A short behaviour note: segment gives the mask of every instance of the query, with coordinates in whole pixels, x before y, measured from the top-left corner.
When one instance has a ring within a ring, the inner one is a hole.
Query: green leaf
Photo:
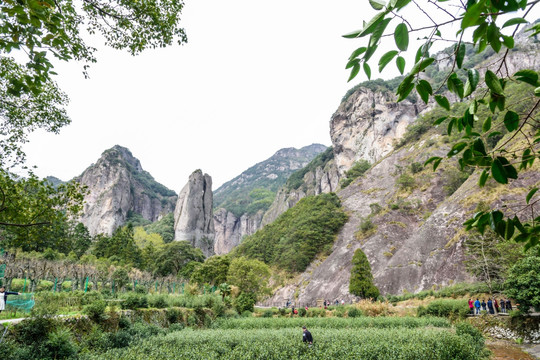
[[[449,117],[446,116],[444,117],[438,118],[438,119],[434,121],[433,125],[435,126],[439,125],[443,122]]]
[[[398,96],[398,102],[401,101],[407,97],[414,87],[414,85],[412,82],[414,78],[414,76],[412,75],[408,75],[410,76],[405,77],[398,87],[396,93]]]
[[[465,97],[470,95],[476,88],[479,82],[479,72],[475,69],[469,69],[467,73],[467,78],[468,78],[465,86],[464,95]]]
[[[351,60],[347,63],[347,64],[345,69],[348,69],[354,66],[354,65],[358,65],[360,63],[360,59],[356,59],[358,58]]]
[[[523,19],[525,18],[518,17],[517,18],[513,18],[505,22],[502,27],[503,28],[514,25],[519,24],[527,23],[527,20]]]
[[[384,1],[380,0],[369,0],[369,2],[373,9],[378,10],[379,10],[383,9],[386,4]]]
[[[484,122],[482,126],[482,130],[483,132],[487,132],[491,129],[492,119],[491,117],[488,117]]]
[[[506,173],[502,164],[499,159],[495,159],[492,163],[491,171],[492,173],[493,178],[498,182],[503,184],[507,184],[508,183],[508,179],[506,175]]]
[[[386,66],[398,53],[398,51],[394,50],[390,50],[392,51],[389,51],[382,56],[379,61],[379,72],[383,72],[382,71]]]
[[[385,30],[388,24],[392,19],[388,18],[383,20],[377,25],[370,38],[369,45],[369,47],[376,46],[379,41]]]
[[[526,198],[526,202],[528,205],[531,199],[538,190],[538,188],[534,188],[527,194]]]
[[[540,87],[539,87],[537,88],[536,88],[534,92],[535,94],[535,96],[540,96]]]
[[[507,221],[506,223],[505,234],[505,238],[506,240],[510,240],[513,236],[515,231],[514,225],[512,221]]]
[[[378,46],[376,45],[374,46],[372,46],[368,47],[364,56],[364,61],[367,62],[376,51]]]
[[[505,115],[504,119],[504,123],[508,131],[511,132],[519,128],[519,115],[513,111],[508,111]]]
[[[518,178],[518,174],[517,171],[513,165],[509,163],[509,161],[504,157],[497,157],[497,158],[500,162],[502,165],[504,170],[507,177],[507,178],[516,179]]]
[[[488,171],[484,169],[479,178],[478,185],[480,187],[486,186],[485,185],[485,184],[489,176],[489,175]]]
[[[494,93],[499,95],[503,95],[504,94],[503,89],[500,82],[498,77],[490,70],[487,70],[485,76],[486,85],[487,85],[490,90]]]
[[[456,63],[458,67],[459,68],[461,69],[466,52],[466,46],[464,43],[460,43],[458,48],[456,52]]]
[[[423,101],[427,104],[429,100],[429,96],[433,94],[432,89],[430,84],[425,80],[420,80],[416,87],[418,93]]]
[[[481,1],[469,7],[468,7],[462,20],[461,27],[462,30],[472,26],[476,25],[479,20],[483,20],[480,17],[480,16],[485,7],[485,1]]]
[[[458,78],[456,73],[452,73],[452,75],[448,78],[447,82],[447,86],[450,91],[453,92],[461,98],[463,98],[464,94],[464,87],[462,81]]]
[[[438,104],[445,109],[449,111],[450,109],[450,104],[448,100],[445,96],[439,95],[435,95],[435,99]]]
[[[349,58],[349,60],[352,60],[356,58],[367,50],[367,47],[361,47],[353,51],[353,52]]]
[[[457,154],[463,150],[467,145],[467,143],[465,142],[460,142],[456,144],[455,144],[447,155],[449,157],[455,156]]]
[[[539,77],[537,72],[533,70],[522,70],[517,72],[513,75],[516,77],[516,80],[524,82],[534,86],[536,86],[540,85],[538,81]]]
[[[417,74],[422,71],[435,61],[435,59],[433,58],[427,58],[425,59],[420,61],[415,64],[410,74],[413,75]]]
[[[513,49],[514,47],[514,41],[513,37],[502,35],[504,45],[509,49]]]
[[[440,157],[430,157],[424,164],[424,166],[429,165],[427,164],[433,163],[433,171],[435,171],[439,165],[442,160],[442,158]]]
[[[383,20],[385,15],[386,15],[386,12],[379,12],[381,13],[376,14],[366,25],[358,35],[357,37],[362,37],[371,34],[375,29],[379,23]]]
[[[407,27],[405,23],[401,23],[396,26],[396,28],[394,34],[395,42],[398,48],[402,51],[406,51],[408,47],[409,41],[409,35]]]
[[[371,70],[369,65],[365,62],[364,61],[363,68],[365,73],[369,80],[371,79]]]
[[[399,56],[396,59],[396,65],[401,74],[403,75],[405,67],[405,59],[403,57]]]
[[[358,63],[354,65],[351,71],[351,73],[349,77],[348,82],[349,82],[357,76],[360,70],[360,66]]]

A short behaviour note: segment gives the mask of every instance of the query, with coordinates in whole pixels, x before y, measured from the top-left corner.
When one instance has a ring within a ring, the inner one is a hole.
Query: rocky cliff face
[[[340,175],[333,159],[326,163],[316,167],[312,170],[307,172],[304,176],[302,185],[297,188],[291,189],[286,185],[280,188],[272,205],[264,215],[262,222],[263,226],[272,222],[280,215],[295,205],[298,201],[307,196],[316,195],[323,193],[335,192],[339,185]]]
[[[268,159],[253,166],[234,179],[226,183],[214,192],[215,206],[214,222],[215,232],[215,241],[214,250],[216,254],[225,254],[241,242],[244,236],[252,235],[265,224],[271,222],[282,212],[283,206],[277,205],[273,208],[268,209],[272,201],[273,193],[281,192],[280,188],[292,173],[305,167],[312,159],[325,150],[326,146],[318,144],[313,144],[300,149],[290,148],[281,149]],[[269,201],[255,210],[251,210],[250,206],[255,206],[262,203],[262,201],[257,202],[249,196],[252,190],[265,189],[269,195]],[[320,182],[320,187],[327,188],[329,180],[327,174],[319,173],[317,179],[311,179]],[[263,223],[263,216],[268,219]],[[267,216],[267,210],[272,213]]]
[[[214,239],[215,235],[213,218],[212,213],[213,198],[212,191],[212,178],[207,174],[203,174],[201,170],[197,170],[190,175],[188,182],[179,193],[174,214],[175,241],[188,241],[195,247],[200,248],[205,256],[210,256],[214,254]]]
[[[449,150],[450,141],[442,129],[431,129],[418,140],[396,150],[391,145],[405,133],[406,126],[415,120],[417,114],[423,110],[410,103],[393,104],[392,94],[359,88],[339,108],[331,121],[331,132],[337,169],[341,175],[358,159],[366,159],[374,163],[373,167],[345,189],[338,189],[338,194],[349,219],[338,235],[330,256],[317,260],[291,284],[281,288],[270,298],[269,303],[284,303],[286,299],[296,299],[298,303],[312,304],[319,298],[353,300],[348,290],[353,252],[359,248],[365,252],[371,265],[375,283],[383,294],[399,294],[405,291],[416,292],[437,286],[473,280],[464,269],[464,242],[469,235],[461,225],[476,212],[478,204],[498,208],[505,204],[522,202],[529,189],[540,185],[540,165],[522,174],[519,179],[506,186],[491,181],[484,189],[477,188],[479,173],[474,173],[450,196],[448,189],[456,170],[456,164],[443,162],[436,172],[416,166],[433,156],[445,157]],[[538,43],[528,43],[523,51],[510,52],[507,65],[511,73],[525,67],[539,69]],[[515,144],[518,148],[527,144]]]
[[[355,93],[342,103],[332,117],[330,124],[330,133],[334,149],[335,162],[338,170],[341,175],[353,165],[355,161],[362,159],[374,163],[392,151],[395,140],[401,138],[405,132],[408,125],[412,123],[425,107],[419,103],[412,104],[408,99],[399,103],[395,102],[395,95],[389,91],[375,91],[368,88],[360,88]]]
[[[214,246],[214,253],[220,255],[225,254],[231,251],[235,247],[240,244],[244,236],[253,234],[262,227],[263,211],[259,211],[255,214],[251,215],[244,214],[237,218],[233,213],[226,210],[227,209],[219,208],[214,214],[215,241]]]
[[[176,200],[175,193],[155,181],[150,174],[143,170],[139,160],[135,158],[127,148],[116,145],[112,148],[105,151],[97,162],[85,170],[77,180],[88,187],[89,192],[86,196],[81,222],[86,225],[92,235],[102,233],[110,235],[118,227],[124,225],[130,213],[139,214],[144,218],[150,221],[156,221],[164,214],[173,211]]]

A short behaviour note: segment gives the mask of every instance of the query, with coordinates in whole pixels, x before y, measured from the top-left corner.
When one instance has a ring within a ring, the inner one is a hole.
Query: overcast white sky
[[[300,147],[314,143],[330,144],[329,121],[345,92],[358,82],[366,80],[364,75],[347,84],[349,72],[343,68],[350,53],[361,45],[359,41],[345,39],[340,36],[362,27],[362,20],[369,20],[374,13],[367,0],[228,0],[187,0],[181,20],[190,40],[186,45],[146,52],[134,58],[123,52],[100,47],[97,64],[90,66],[90,80],[82,77],[82,64],[73,63],[57,65],[57,80],[71,100],[68,110],[73,122],[58,135],[36,132],[26,147],[29,165],[38,165],[36,173],[41,176],[53,175],[64,180],[73,178],[98,159],[103,151],[117,144],[127,147],[156,180],[177,192],[181,189],[192,172],[199,168],[213,177],[214,189],[251,166],[269,157],[282,147]],[[395,65],[389,64],[385,78],[396,76]],[[374,77],[380,77],[374,68],[382,52],[372,62]]]

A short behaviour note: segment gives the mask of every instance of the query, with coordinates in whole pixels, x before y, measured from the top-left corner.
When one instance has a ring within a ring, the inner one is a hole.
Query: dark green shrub
[[[124,309],[131,309],[133,310],[141,308],[148,308],[148,300],[146,295],[139,294],[133,293],[129,293],[122,296],[122,300],[123,300],[120,304],[123,310]]]
[[[472,340],[471,342],[476,349],[479,354],[484,348],[485,344],[485,340],[482,334],[482,332],[469,323],[465,322],[460,322],[456,324],[456,334],[460,336],[470,336]]]
[[[380,293],[378,289],[374,284],[370,265],[365,254],[361,249],[357,249],[354,254],[352,260],[353,268],[352,266],[349,288],[350,293],[366,299],[376,299]]]
[[[353,318],[362,316],[362,311],[354,307],[350,307],[348,311],[348,317],[349,317]]]
[[[183,323],[181,322],[177,323],[175,323],[170,325],[168,329],[170,331],[168,332],[180,331],[184,329],[185,327]]]
[[[43,358],[60,359],[65,359],[70,358],[76,355],[78,351],[78,349],[74,341],[73,341],[71,332],[65,328],[61,328],[48,334],[47,340],[44,344],[44,349],[46,349],[43,354],[42,353]]]
[[[251,293],[241,293],[234,301],[234,306],[238,313],[243,313],[246,311],[253,312],[254,306],[256,302],[256,295]]]
[[[262,317],[269,318],[273,317],[273,311],[271,310],[265,310],[262,315]]]
[[[88,305],[94,302],[98,301],[103,300],[103,296],[100,292],[96,291],[90,291],[88,292],[83,294],[81,298],[81,305]]]
[[[167,308],[166,316],[169,323],[170,324],[174,324],[179,322],[182,318],[182,313],[180,310],[173,308],[169,308],[168,310]]]
[[[107,305],[105,301],[103,300],[98,300],[84,307],[84,313],[88,315],[89,318],[93,321],[97,323],[101,322],[105,317],[105,310]]]
[[[427,307],[419,307],[417,311],[417,316],[435,316],[442,317],[461,318],[465,318],[470,311],[466,300],[439,299],[429,303]]]
[[[399,176],[396,182],[398,186],[402,189],[410,189],[414,188],[415,184],[415,180],[410,174],[406,173],[404,173]]]
[[[299,316],[304,317],[306,316],[307,312],[305,308],[299,308],[298,311]]]
[[[418,173],[423,170],[423,166],[422,163],[414,162],[411,165],[411,172],[414,174]]]
[[[149,298],[148,302],[148,306],[152,308],[156,308],[160,309],[168,307],[167,301],[165,296],[164,295],[161,295],[157,296],[153,296]]]

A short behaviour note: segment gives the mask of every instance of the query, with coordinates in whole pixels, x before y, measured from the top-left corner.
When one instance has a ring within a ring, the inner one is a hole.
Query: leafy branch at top
[[[418,4],[413,0],[371,0],[370,5],[379,12],[360,29],[343,36],[354,39],[370,36],[366,45],[355,50],[350,56],[346,67],[351,69],[349,81],[355,78],[363,67],[368,78],[371,78],[371,68],[368,63],[376,52],[382,38],[392,36],[396,47],[382,55],[378,63],[380,73],[395,57],[396,67],[401,74],[405,73],[405,60],[402,54],[408,50],[410,32],[425,33],[424,42],[416,51],[415,62],[397,89],[397,102],[402,101],[416,89],[418,96],[427,104],[433,100],[450,114],[435,121],[434,126],[446,123],[448,135],[457,132],[462,137],[453,144],[446,157],[457,156],[460,168],[472,167],[481,172],[478,185],[482,187],[490,177],[500,184],[506,184],[518,178],[520,172],[531,168],[539,155],[540,132],[537,115],[540,102],[540,84],[538,71],[525,69],[509,75],[507,60],[510,51],[515,45],[514,38],[522,24],[528,23],[527,18],[533,8],[539,1],[516,0],[498,1],[476,0],[461,2],[428,1],[428,6]],[[501,210],[479,213],[465,223],[467,229],[476,229],[483,233],[487,225],[504,238],[525,242],[527,250],[539,244],[540,234],[540,217],[535,217],[536,187],[529,190],[524,209],[530,209],[530,215],[516,214],[511,218],[506,218]],[[434,89],[434,83],[422,73],[432,66],[439,67],[440,57],[430,55],[430,49],[435,41],[446,40],[443,35],[448,36],[447,26],[459,22],[456,44],[453,51],[445,61],[450,60],[451,64],[445,71],[444,82]],[[520,113],[508,108],[506,90],[508,82],[522,83],[530,86],[532,97],[536,97],[529,109]],[[482,72],[464,66],[467,53],[467,43],[463,40],[471,37],[475,51],[482,53],[489,47],[496,53],[506,48],[499,60],[490,65]],[[432,24],[415,28],[400,12],[413,3],[417,9],[416,15],[425,17]],[[468,104],[461,116],[451,116],[450,111],[453,103],[447,95],[446,89],[462,101],[467,98]],[[493,150],[488,151],[487,140],[494,136],[503,136],[493,128],[503,125],[508,133]],[[439,157],[431,157],[424,163],[436,170],[443,159]],[[516,16],[499,25],[500,15],[513,13],[523,11],[523,16]],[[532,36],[540,33],[540,23],[535,23],[526,30]],[[499,113],[503,116],[501,124],[492,128],[492,117]],[[487,107],[493,116],[487,116],[478,109],[482,106]],[[514,27],[512,35],[505,35],[505,29]],[[528,146],[519,146],[520,150],[513,149],[522,140]],[[388,25],[394,21],[399,22],[393,29]],[[477,96],[482,90],[485,95]]]

